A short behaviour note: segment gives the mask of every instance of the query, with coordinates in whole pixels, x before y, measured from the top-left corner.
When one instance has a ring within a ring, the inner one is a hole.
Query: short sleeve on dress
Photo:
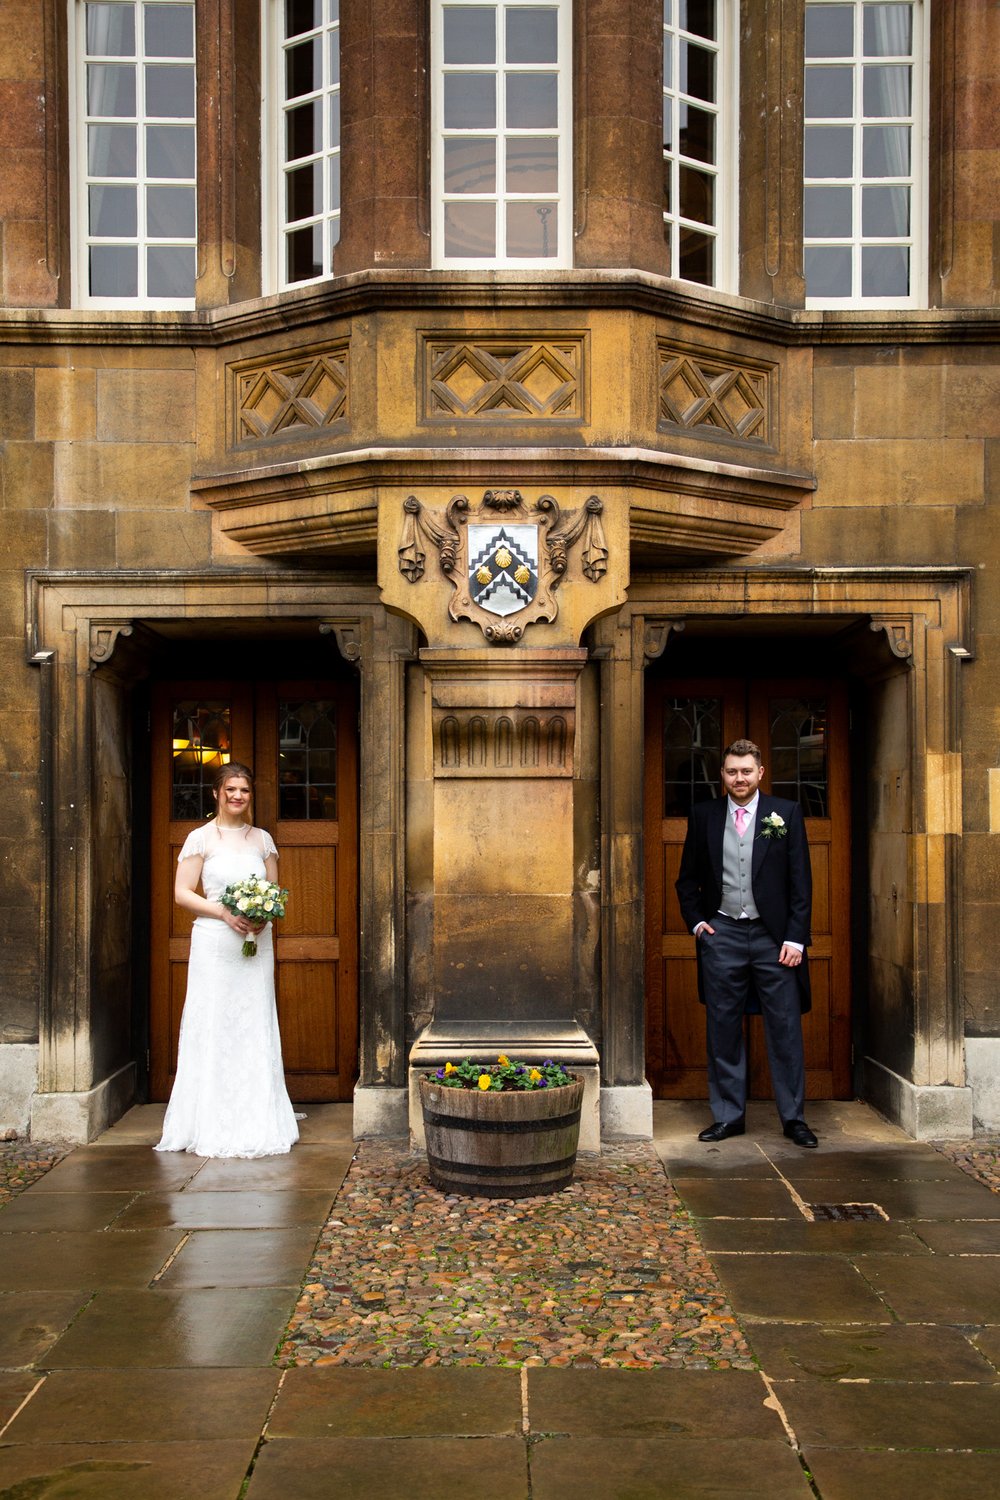
[[[263,854],[265,859],[271,856],[278,857],[278,850],[270,834],[266,830],[262,829],[260,831],[262,839]]]
[[[197,827],[187,836],[178,856],[178,863],[192,856],[205,857],[205,827]]]

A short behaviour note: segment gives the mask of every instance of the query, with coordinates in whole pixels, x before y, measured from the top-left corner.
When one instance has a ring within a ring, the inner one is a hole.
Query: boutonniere
[[[787,833],[787,826],[784,819],[777,812],[772,812],[763,819],[761,825],[761,837],[768,838],[784,838]]]

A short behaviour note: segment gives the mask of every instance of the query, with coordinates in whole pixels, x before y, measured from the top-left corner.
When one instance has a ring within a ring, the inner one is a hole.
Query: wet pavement
[[[979,1497],[1000,1491],[1000,1159],[997,1143],[963,1143],[944,1152],[911,1141],[860,1105],[815,1105],[809,1112],[821,1149],[801,1152],[781,1137],[768,1105],[751,1108],[748,1135],[711,1147],[695,1142],[703,1106],[657,1105],[655,1151],[636,1143],[582,1161],[573,1190],[516,1204],[442,1198],[427,1187],[419,1160],[403,1148],[371,1143],[354,1156],[348,1107],[313,1107],[293,1154],[257,1163],[153,1154],[162,1109],[139,1108],[99,1141],[50,1166],[39,1147],[12,1168],[0,1217],[0,1500],[177,1500],[309,1500],[314,1497],[438,1496],[443,1489],[534,1500],[729,1495],[851,1500],[877,1486],[881,1500]]]

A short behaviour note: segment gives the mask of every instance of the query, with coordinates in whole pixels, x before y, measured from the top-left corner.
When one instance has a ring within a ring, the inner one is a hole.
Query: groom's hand
[[[787,943],[783,943],[779,956],[779,964],[788,967],[794,967],[800,965],[802,961],[802,954],[800,950]]]

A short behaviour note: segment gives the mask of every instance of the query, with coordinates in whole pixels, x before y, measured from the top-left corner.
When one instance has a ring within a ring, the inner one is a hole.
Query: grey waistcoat
[[[738,918],[744,913],[751,919],[757,919],[759,914],[753,899],[751,872],[756,811],[748,823],[743,840],[737,834],[732,814],[727,811],[723,844],[722,891],[720,910],[729,917]]]

